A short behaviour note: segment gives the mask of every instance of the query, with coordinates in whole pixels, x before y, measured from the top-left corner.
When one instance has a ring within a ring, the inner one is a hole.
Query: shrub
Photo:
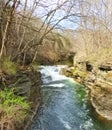
[[[9,60],[11,59],[7,58],[3,58],[2,63],[2,70],[9,74],[13,74],[11,75],[16,74],[17,70],[17,65],[13,62]]]

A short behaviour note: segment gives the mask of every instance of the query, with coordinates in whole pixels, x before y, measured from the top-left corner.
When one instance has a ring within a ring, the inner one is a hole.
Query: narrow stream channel
[[[112,123],[107,122],[100,120],[97,119],[99,118],[96,118],[95,114],[91,108],[88,101],[88,91],[84,86],[78,85],[70,78],[66,78],[68,77],[62,75],[59,73],[60,71],[64,66],[43,66],[41,70],[43,85],[42,90],[43,88],[43,94],[44,98],[43,101],[43,105],[40,111],[38,116],[35,119],[31,127],[31,130],[112,130]]]

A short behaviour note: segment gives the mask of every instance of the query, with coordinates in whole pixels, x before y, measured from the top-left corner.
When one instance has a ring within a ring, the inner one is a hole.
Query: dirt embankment
[[[2,73],[0,79],[1,77],[0,81],[1,80],[0,84],[2,82],[5,82],[7,87],[10,88],[16,87],[19,91],[17,93],[18,96],[26,96],[27,98],[31,103],[31,109],[27,118],[24,122],[22,122],[21,126],[20,124],[15,126],[16,128],[16,130],[29,130],[33,119],[34,117],[37,113],[42,102],[42,98],[41,83],[41,75],[39,71],[35,70],[32,68],[33,69],[28,69],[18,70],[18,73],[17,71],[16,75],[11,76],[10,74],[10,76],[7,74]],[[4,85],[0,85],[2,86]],[[3,89],[2,87],[1,89]]]

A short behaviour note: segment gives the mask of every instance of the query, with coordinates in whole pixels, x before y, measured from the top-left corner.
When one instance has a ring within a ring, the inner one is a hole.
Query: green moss
[[[79,84],[77,84],[76,91],[76,96],[78,100],[78,102],[80,105],[84,105],[83,104],[87,99],[87,94],[88,96],[87,91],[87,89],[85,88],[86,87]]]
[[[87,72],[85,71],[83,71],[77,68],[73,69],[75,70],[72,70],[73,75],[78,75],[83,78],[86,78],[87,74]]]

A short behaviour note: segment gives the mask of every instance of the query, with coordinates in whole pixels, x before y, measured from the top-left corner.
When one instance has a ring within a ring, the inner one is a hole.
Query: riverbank
[[[14,90],[13,92],[16,99],[15,100],[17,100],[25,97],[25,100],[22,100],[22,104],[25,104],[26,100],[28,105],[29,103],[30,105],[31,106],[27,108],[29,109],[20,108],[20,110],[15,112],[16,115],[23,116],[18,114],[21,110],[25,113],[28,113],[24,115],[26,116],[24,117],[19,117],[23,119],[22,120],[20,123],[19,120],[14,118],[14,116],[12,116],[12,118],[8,124],[8,121],[6,120],[5,119],[4,122],[0,124],[0,127],[2,127],[2,125],[7,129],[8,127],[8,130],[29,130],[30,128],[31,122],[32,124],[33,119],[37,113],[42,102],[42,98],[41,83],[41,75],[39,71],[34,69],[35,68],[30,67],[28,68],[19,68],[16,73],[17,74],[11,75],[10,75],[4,72],[1,72],[0,78],[1,78],[0,82],[1,84],[1,88],[0,88],[4,93],[4,89],[7,88],[9,90]],[[15,106],[12,106],[8,105],[8,107],[15,108]],[[2,113],[3,113],[1,108],[1,118],[2,120]],[[10,98],[10,100],[14,100],[14,99]],[[10,122],[11,124],[11,125],[9,124]],[[3,118],[4,120],[4,116]],[[14,111],[13,112],[14,114]],[[7,115],[8,117],[8,114]]]
[[[68,67],[63,73],[67,76],[71,77],[76,81],[84,85],[89,89],[90,93],[90,99],[91,105],[92,105],[94,109],[100,117],[105,119],[110,120],[112,121],[112,88],[112,64],[110,63],[106,63],[99,66],[97,68],[92,65],[92,64],[87,61],[88,62],[83,62],[78,64],[74,67]]]

